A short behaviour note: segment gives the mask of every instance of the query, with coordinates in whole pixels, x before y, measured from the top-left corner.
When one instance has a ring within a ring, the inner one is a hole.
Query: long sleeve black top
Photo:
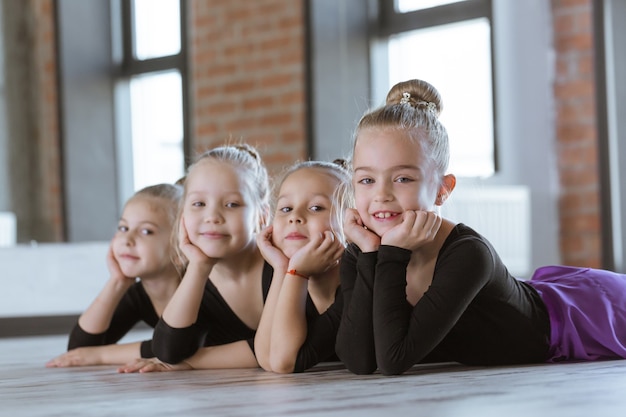
[[[233,311],[210,280],[207,280],[196,323],[186,328],[174,328],[170,326],[161,318],[156,326],[153,337],[152,348],[159,359],[168,363],[178,363],[196,353],[200,347],[227,344],[245,339],[254,353],[254,338],[256,330],[248,327]],[[307,337],[303,345],[299,350],[294,372],[301,372],[322,361],[330,360],[334,355],[335,339],[339,325],[343,305],[341,293],[338,289],[335,302],[326,312],[319,314],[311,298],[307,297],[306,311],[307,329]],[[262,294],[264,303],[267,297],[273,276],[273,269],[266,261],[262,275]]]
[[[421,361],[453,361],[474,365],[519,364],[545,361],[548,353],[550,329],[548,314],[540,295],[528,284],[511,276],[490,243],[483,237],[465,225],[459,224],[450,233],[439,252],[431,285],[414,307],[406,299],[406,272],[412,251],[390,246],[381,246],[377,252],[363,253],[352,244],[343,256],[341,268],[341,285],[344,296],[344,307],[336,343],[337,354],[350,371],[360,374],[372,373],[378,368],[385,374],[399,374]]]
[[[98,334],[92,334],[84,331],[77,322],[69,335],[68,350],[80,347],[89,346],[102,346],[116,343],[134,327],[137,323],[142,322],[153,328],[157,325],[159,318],[153,305],[141,282],[139,280],[129,288],[120,301],[113,315],[109,327],[105,332]],[[140,351],[142,358],[147,358],[154,357],[151,346],[151,340],[146,340],[141,342]]]

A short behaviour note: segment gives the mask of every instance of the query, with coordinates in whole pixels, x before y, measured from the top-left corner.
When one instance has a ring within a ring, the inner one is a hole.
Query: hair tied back
[[[430,111],[434,113],[437,113],[437,106],[435,103],[431,102],[421,101],[416,102],[416,107],[421,108],[427,111]]]
[[[338,158],[333,160],[333,163],[337,165],[341,168],[345,170],[349,169],[348,168],[348,163],[346,159]]]
[[[408,92],[403,92],[399,104],[404,105],[408,105],[417,109],[428,111],[435,113],[437,113],[437,107],[436,103],[428,101],[424,101],[422,100],[411,102],[411,94]]]

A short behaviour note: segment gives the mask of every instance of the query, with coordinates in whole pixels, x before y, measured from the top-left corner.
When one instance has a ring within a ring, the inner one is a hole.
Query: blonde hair
[[[175,223],[178,211],[179,204],[183,194],[183,188],[179,185],[166,183],[162,183],[145,187],[136,192],[127,202],[126,204],[136,197],[144,196],[162,199],[163,200],[170,204],[164,207],[167,212],[168,218],[173,226]]]
[[[159,199],[165,203],[158,207],[164,209],[170,222],[171,228],[171,234],[169,239],[170,247],[170,260],[174,265],[179,274],[180,279],[184,273],[184,266],[179,261],[179,257],[177,247],[177,234],[178,228],[177,223],[180,203],[183,195],[183,187],[178,184],[161,183],[145,187],[136,192],[132,197],[127,200],[126,205],[135,198],[140,197],[147,197]]]
[[[342,159],[336,159],[332,162],[320,161],[308,161],[298,162],[287,168],[280,178],[275,189],[275,194],[278,194],[283,183],[290,175],[302,169],[316,169],[332,176],[337,180],[339,184],[335,189],[331,198],[330,219],[331,217],[331,229],[345,246],[346,241],[342,226],[343,222],[343,213],[346,208],[353,206],[353,200],[351,190],[351,177],[348,168],[348,164],[346,160]],[[338,226],[333,228],[333,221]],[[277,208],[273,207],[272,213]]]
[[[212,160],[229,164],[236,168],[245,180],[249,190],[254,199],[254,205],[257,211],[257,218],[259,219],[255,232],[260,230],[269,213],[269,196],[270,192],[269,177],[267,170],[261,159],[260,155],[256,149],[250,145],[243,143],[232,145],[225,145],[207,150],[198,156],[192,165],[190,165],[185,176],[177,181],[183,184],[184,189],[182,199],[184,200],[187,194],[187,179],[197,165],[208,160]],[[174,238],[177,241],[183,209],[182,205],[179,205],[174,234]],[[175,247],[178,257],[183,265],[186,265],[187,261],[177,243]]]
[[[413,79],[396,84],[390,90],[387,96],[385,105],[364,115],[360,120],[354,134],[354,144],[355,146],[360,131],[367,128],[390,128],[405,131],[410,138],[420,144],[425,157],[433,163],[437,175],[440,179],[447,172],[449,161],[449,145],[447,131],[438,119],[443,107],[442,98],[435,87],[423,80]]]

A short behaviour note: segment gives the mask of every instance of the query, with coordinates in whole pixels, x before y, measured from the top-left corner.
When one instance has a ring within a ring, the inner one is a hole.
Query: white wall
[[[80,314],[91,302],[101,289],[108,278],[108,272],[106,266],[106,255],[108,248],[108,242],[95,242],[93,243],[20,245],[0,250],[0,289],[0,318],[15,317]]]

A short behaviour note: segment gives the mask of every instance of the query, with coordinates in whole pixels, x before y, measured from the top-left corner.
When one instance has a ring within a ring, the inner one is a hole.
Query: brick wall
[[[3,10],[6,62],[12,64],[6,66],[6,89],[8,133],[11,140],[8,147],[9,167],[11,173],[10,190],[1,190],[11,194],[11,209],[17,213],[18,236],[28,236],[26,240],[49,241],[63,240],[63,222],[61,184],[61,156],[57,96],[56,51],[53,0],[26,0],[3,3]]]
[[[190,3],[190,71],[193,149],[197,152],[222,144],[226,141],[244,141],[257,147],[271,172],[278,172],[284,165],[306,157],[304,32],[304,6],[301,0],[269,0],[247,1],[215,0],[195,0]]]
[[[49,0],[29,0],[33,5],[36,22],[35,27],[36,46],[34,52],[38,66],[41,70],[37,75],[37,82],[39,89],[37,104],[38,108],[39,138],[38,143],[41,149],[49,150],[39,154],[39,161],[42,187],[46,191],[42,199],[43,207],[42,214],[44,221],[50,225],[51,241],[63,240],[63,224],[61,170],[61,151],[60,142],[56,56],[54,14],[53,2]]]
[[[595,103],[594,59],[592,16],[592,0],[552,0],[554,32],[554,46],[556,54],[556,75],[554,89],[556,108],[556,134],[561,191],[560,202],[560,242],[563,264],[596,267],[601,267],[601,228]]]

